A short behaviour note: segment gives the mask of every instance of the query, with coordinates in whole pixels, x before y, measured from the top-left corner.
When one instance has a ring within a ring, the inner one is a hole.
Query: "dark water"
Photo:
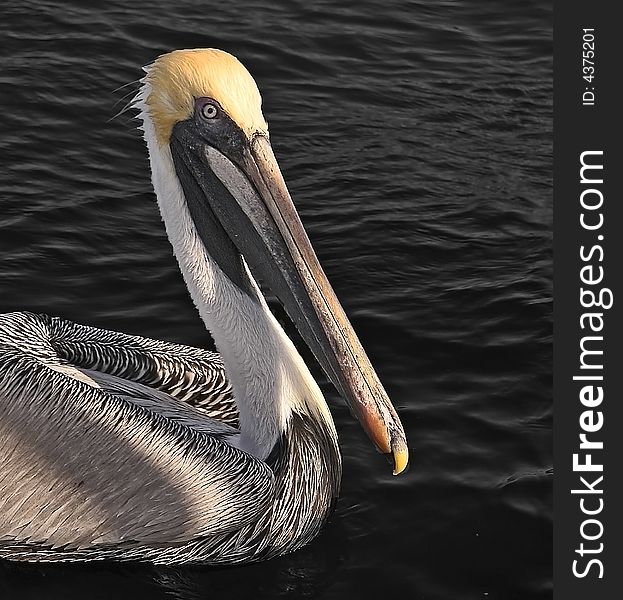
[[[343,491],[335,516],[321,537],[301,552],[265,564],[235,569],[154,569],[148,566],[42,567],[0,566],[0,598],[320,598],[533,599],[551,597],[552,512],[551,391],[551,250],[552,84],[551,3],[546,1],[460,2],[351,1],[289,2],[108,1],[93,10],[82,0],[3,1],[1,6],[0,135],[0,312],[18,309],[46,312],[88,324],[205,347],[211,343],[186,293],[162,227],[150,187],[146,151],[128,115],[109,121],[133,87],[112,91],[140,76],[140,66],[172,48],[214,46],[238,55],[258,80],[276,153],[317,253],[402,417],[410,441],[412,466],[408,475],[395,479],[316,368],[332,406],[345,456]]]

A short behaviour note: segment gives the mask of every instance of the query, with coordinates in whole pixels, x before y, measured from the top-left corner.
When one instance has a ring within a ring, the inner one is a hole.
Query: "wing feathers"
[[[26,352],[11,345],[0,345],[0,548],[24,543],[69,549],[114,545],[168,546],[233,531],[251,522],[267,508],[274,492],[274,476],[266,464],[191,425],[196,417],[167,418],[167,411],[179,410],[175,400],[161,415],[154,409],[159,397],[150,397],[141,405],[136,387],[127,395],[113,393],[119,378],[109,378],[103,383],[112,393],[47,366],[55,359],[44,353]]]
[[[58,356],[76,366],[117,376],[123,379],[149,386],[202,409],[210,416],[232,425],[237,426],[237,413],[230,385],[226,377],[222,360],[218,354],[206,350],[84,326],[53,317],[46,317],[49,321],[50,342]]]

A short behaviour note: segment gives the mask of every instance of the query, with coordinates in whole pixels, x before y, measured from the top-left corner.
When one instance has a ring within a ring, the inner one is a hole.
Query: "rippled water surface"
[[[129,113],[110,120],[136,86],[115,89],[141,76],[140,66],[173,48],[213,46],[235,53],[251,70],[262,91],[274,149],[315,248],[405,424],[411,448],[411,468],[405,477],[394,478],[316,367],[333,410],[345,459],[342,497],[327,529],[313,544],[293,555],[255,566],[232,569],[156,569],[146,566],[49,567],[0,565],[1,598],[318,598],[533,599],[551,597],[552,508],[551,497],[551,247],[552,87],[551,2],[541,1],[347,1],[289,2],[108,1],[91,8],[81,0],[3,1],[1,8],[0,131],[0,312],[21,309],[54,314],[83,323],[200,346],[211,345],[187,294],[160,221],[150,184],[145,149]]]

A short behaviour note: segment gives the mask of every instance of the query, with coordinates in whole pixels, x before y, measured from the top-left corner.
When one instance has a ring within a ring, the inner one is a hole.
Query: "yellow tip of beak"
[[[408,449],[404,448],[405,449],[394,449],[393,454],[394,464],[393,475],[398,475],[403,472],[406,468],[408,464],[409,456]]]

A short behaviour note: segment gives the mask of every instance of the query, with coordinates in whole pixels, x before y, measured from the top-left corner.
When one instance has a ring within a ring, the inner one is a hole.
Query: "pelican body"
[[[335,427],[323,395],[297,350],[269,309],[255,278],[260,278],[281,301],[297,329],[378,450],[393,457],[395,475],[406,467],[408,452],[402,425],[318,262],[295,209],[271,149],[257,86],[247,70],[231,55],[215,49],[195,49],[164,54],[147,68],[135,101],[149,155],[153,185],[164,224],[189,292],[219,353],[84,326],[53,317],[22,312],[0,315],[0,558],[25,561],[143,560],[163,564],[233,564],[263,560],[295,550],[311,540],[325,523],[340,491],[341,459]]]

